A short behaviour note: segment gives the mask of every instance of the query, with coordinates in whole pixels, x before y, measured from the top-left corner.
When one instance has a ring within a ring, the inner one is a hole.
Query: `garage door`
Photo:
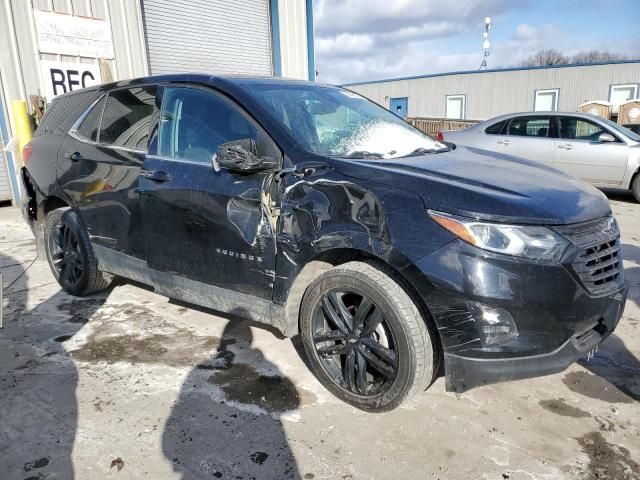
[[[182,72],[195,72],[219,74],[232,74],[271,75],[272,71],[270,37],[270,21],[268,0],[143,0],[143,16],[150,71],[152,75]]]

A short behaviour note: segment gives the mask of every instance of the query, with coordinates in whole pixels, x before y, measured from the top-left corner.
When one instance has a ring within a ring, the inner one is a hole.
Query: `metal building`
[[[12,100],[24,100],[31,104],[31,96],[42,96],[47,101],[60,94],[94,84],[135,77],[173,72],[202,72],[216,74],[230,74],[271,75],[313,80],[315,76],[313,41],[312,0],[89,0],[0,0],[0,139],[4,146],[16,132],[11,112]],[[16,173],[20,166],[20,159],[0,148],[0,200],[20,200]]]
[[[618,104],[640,96],[640,60],[566,65],[455,72],[348,84],[345,86],[371,99],[404,117],[429,117],[482,120],[508,113],[530,111],[576,111],[579,104],[594,100],[605,100],[613,103],[614,113]]]

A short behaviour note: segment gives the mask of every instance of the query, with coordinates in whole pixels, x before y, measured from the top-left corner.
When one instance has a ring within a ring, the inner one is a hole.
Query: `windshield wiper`
[[[358,159],[375,158],[380,158],[378,159],[384,158],[384,155],[380,153],[360,150],[358,151],[353,151],[346,155],[339,157],[342,158]]]
[[[452,150],[448,147],[440,148],[431,148],[419,147],[410,153],[406,155],[403,155],[403,157],[408,157],[421,155],[446,152]]]

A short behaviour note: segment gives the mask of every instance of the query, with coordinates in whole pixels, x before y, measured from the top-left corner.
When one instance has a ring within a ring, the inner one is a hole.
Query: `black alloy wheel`
[[[353,261],[326,270],[313,279],[305,291],[300,309],[300,330],[303,344],[311,369],[320,382],[335,396],[352,405],[365,411],[382,412],[394,409],[407,399],[426,388],[434,377],[437,360],[428,317],[424,317],[396,273],[384,264]]]
[[[332,290],[324,294],[314,313],[313,324],[313,339],[317,353],[326,372],[338,384],[355,394],[365,396],[378,395],[388,389],[397,375],[398,361],[393,332],[385,320],[382,310],[369,298],[361,292]]]
[[[62,284],[65,284],[72,288],[78,285],[81,280],[86,267],[83,254],[80,248],[79,239],[71,226],[62,222],[58,222],[52,226],[49,236],[49,250],[51,257],[51,262],[56,276]]]

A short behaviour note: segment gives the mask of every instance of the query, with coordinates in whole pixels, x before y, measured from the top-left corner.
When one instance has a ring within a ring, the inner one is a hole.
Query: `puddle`
[[[637,478],[636,475],[640,470],[640,465],[630,458],[630,453],[628,449],[607,442],[600,432],[592,432],[576,439],[583,450],[588,455],[590,462],[588,467],[589,473],[588,480],[595,479],[601,480],[612,479],[612,480]]]
[[[112,336],[92,334],[84,345],[78,349],[69,352],[73,359],[86,362],[102,362],[113,363],[117,362],[159,364],[164,364],[172,366],[187,366],[195,364],[210,356],[212,352],[218,347],[220,340],[216,337],[198,336],[186,331],[177,331],[171,334],[155,334],[147,336],[133,334]]]
[[[71,300],[69,301],[59,303],[56,308],[60,311],[68,313],[70,317],[68,321],[72,323],[77,323],[84,324],[88,322],[90,317],[105,303],[106,299],[102,298],[88,298],[86,299]]]
[[[560,397],[559,399],[546,400],[542,400],[538,403],[541,407],[553,413],[563,416],[577,418],[584,418],[592,416],[590,413],[573,406],[567,403],[564,398]]]
[[[62,335],[55,338],[54,339],[55,342],[61,343],[66,341],[73,337],[73,334],[65,334],[67,335]]]
[[[586,372],[570,372],[563,377],[562,382],[572,391],[588,397],[610,403],[634,403],[633,398],[617,389],[614,385],[610,384],[596,375]]]
[[[258,373],[252,366],[243,364],[232,364],[228,367],[220,370],[209,377],[209,382],[218,385],[226,394],[228,400],[246,404],[253,404],[268,412],[283,412],[296,409],[314,402],[315,396],[310,392],[304,389],[299,389],[287,378],[276,376],[269,376]]]

